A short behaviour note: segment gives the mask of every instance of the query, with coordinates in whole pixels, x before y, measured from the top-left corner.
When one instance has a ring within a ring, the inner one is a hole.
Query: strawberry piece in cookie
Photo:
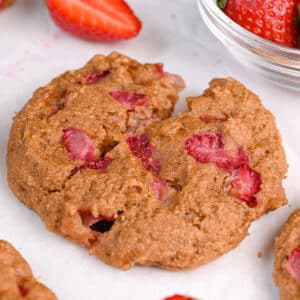
[[[292,251],[288,256],[287,258],[286,269],[291,276],[300,284],[300,248],[296,248],[292,250]]]
[[[141,106],[145,104],[147,99],[145,94],[137,93],[131,93],[124,91],[113,91],[115,92],[110,92],[110,94],[114,99],[118,101],[122,104],[126,106],[128,109],[128,111],[132,111],[134,110],[136,106]]]
[[[249,206],[254,207],[258,204],[257,200],[255,196],[260,189],[261,181],[261,177],[259,173],[253,170],[245,164],[235,169],[231,172],[231,176],[227,185],[227,187],[229,190],[229,194],[241,200],[246,202]]]
[[[111,72],[108,70],[105,71],[101,73],[96,73],[98,72],[88,74],[84,82],[84,83],[88,85],[90,84],[94,84],[99,82],[105,78],[110,75]]]
[[[112,162],[112,158],[106,155],[102,161],[97,155],[96,155],[93,142],[91,138],[82,130],[71,127],[64,129],[64,133],[63,138],[64,145],[68,152],[71,159],[78,159],[84,162],[81,166],[75,167],[71,172],[71,177],[80,170],[83,169],[93,169],[102,170],[106,169],[108,165]]]
[[[215,163],[217,167],[230,172],[231,176],[226,188],[232,196],[236,197],[241,200],[246,202],[250,206],[257,206],[257,200],[254,195],[260,190],[261,181],[260,174],[253,170],[249,166],[249,160],[244,150],[241,148],[231,151],[226,151],[224,148],[224,144],[222,134],[219,132],[213,133],[195,134],[191,137],[185,140],[184,146],[187,153],[193,157],[198,163]],[[232,156],[232,152],[236,152],[236,156]]]
[[[151,142],[149,138],[146,134],[144,134],[139,136],[137,135],[130,135],[127,139],[126,141],[133,155],[139,158],[145,168],[146,169],[154,173],[154,174],[158,174],[160,171],[161,166],[159,158],[155,157],[154,150],[151,144]]]
[[[99,160],[99,158],[95,153],[93,141],[91,139],[84,131],[76,128],[70,127],[65,129],[64,128],[64,132],[63,139],[64,145],[68,151],[71,159],[78,159],[82,160],[86,162],[94,162]]]

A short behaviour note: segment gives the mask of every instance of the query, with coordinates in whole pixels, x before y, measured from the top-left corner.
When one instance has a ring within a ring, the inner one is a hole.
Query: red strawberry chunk
[[[193,298],[177,294],[175,294],[175,295],[164,298],[164,300],[193,300]]]
[[[164,71],[163,67],[164,68],[163,64],[159,63],[158,63],[154,66],[156,66],[157,72],[161,75],[163,75],[168,74]]]
[[[255,195],[260,189],[261,183],[262,183],[260,174],[251,168],[249,159],[245,151],[241,148],[229,152],[224,149],[224,145],[222,135],[220,132],[215,133],[195,134],[191,137],[185,140],[184,146],[187,153],[193,157],[198,163],[215,163],[217,167],[230,172],[231,176],[229,181],[226,186],[230,194],[245,202],[250,206],[253,207],[257,205],[257,200]]]
[[[26,297],[28,295],[29,291],[29,289],[22,285],[19,285],[18,288],[19,288],[19,292],[21,297]]]
[[[93,141],[91,139],[84,131],[71,127],[64,129],[64,133],[63,138],[64,145],[68,151],[71,159],[78,159],[82,160],[86,162],[94,162],[99,160],[98,156],[95,153]]]
[[[161,164],[160,166],[160,161],[159,159],[155,157],[153,148],[150,141],[149,137],[144,134],[140,136],[134,135],[129,136],[126,141],[133,155],[139,158],[145,168],[146,169],[154,173],[154,174],[158,174],[160,172]]]
[[[185,142],[185,148],[188,154],[195,158],[199,163],[216,163],[218,167],[222,168],[226,168],[230,165],[229,159],[226,155],[224,149],[224,145],[221,133],[217,132],[218,133],[212,133],[196,134],[189,138]]]
[[[109,75],[110,75],[111,72],[108,70],[105,71],[101,73],[92,73],[88,74],[86,78],[84,83],[88,85],[97,83],[104,79],[105,78]]]
[[[116,100],[127,107],[129,111],[133,111],[134,110],[136,106],[141,106],[145,104],[147,99],[145,94],[137,93],[131,93],[124,91],[112,91],[114,92],[110,92],[110,95]]]
[[[238,198],[241,200],[246,202],[249,206],[254,207],[258,204],[255,194],[260,190],[261,178],[260,174],[253,170],[248,166],[244,164],[240,167],[232,171],[230,180],[227,186],[229,189],[229,193],[233,196]]]
[[[290,254],[287,258],[287,262],[285,266],[285,267],[287,271],[298,284],[300,284],[300,248],[294,248]]]

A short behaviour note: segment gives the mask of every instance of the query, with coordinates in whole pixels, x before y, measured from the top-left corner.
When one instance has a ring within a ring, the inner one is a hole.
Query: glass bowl
[[[248,31],[229,18],[217,5],[215,0],[197,0],[200,12],[204,21],[213,34],[221,41],[240,62],[250,67],[275,83],[293,90],[300,91],[300,49],[295,49],[283,46],[262,38]]]

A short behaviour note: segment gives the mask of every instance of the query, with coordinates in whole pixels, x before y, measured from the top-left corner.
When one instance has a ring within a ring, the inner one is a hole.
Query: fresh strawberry
[[[193,298],[177,294],[174,295],[169,297],[167,297],[163,300],[193,300]]]
[[[141,29],[141,21],[136,17],[131,9],[124,0],[46,0],[46,3],[53,19],[58,26],[76,36],[87,39],[101,41],[128,39],[136,36]]]
[[[226,0],[218,0],[219,7],[224,10],[225,14],[237,23],[251,32],[264,38],[283,45],[291,47],[298,47],[298,32],[296,23],[297,11],[297,3],[299,0]]]
[[[286,269],[291,276],[300,284],[300,248],[295,248],[297,249],[293,249],[292,252],[288,255],[287,260],[288,260],[285,266]]]
[[[115,92],[110,92],[110,95],[115,99],[127,107],[129,111],[133,111],[135,107],[136,106],[140,106],[145,104],[147,99],[145,94],[135,93],[131,93],[124,91],[113,91]]]
[[[14,3],[16,1],[14,0],[0,0],[0,10],[5,8]]]

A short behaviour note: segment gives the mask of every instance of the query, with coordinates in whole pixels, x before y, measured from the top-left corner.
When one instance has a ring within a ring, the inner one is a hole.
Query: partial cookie
[[[70,109],[77,112],[67,116],[59,115],[65,111],[61,109],[54,117],[54,124],[48,121],[43,126],[33,127],[28,116],[36,109],[36,103],[31,101],[15,119],[8,148],[8,177],[11,188],[24,203],[38,212],[50,229],[90,249],[90,253],[96,255],[105,262],[126,270],[135,264],[160,266],[169,269],[189,269],[208,262],[235,247],[247,235],[250,223],[261,215],[286,203],[282,180],[285,176],[287,167],[280,137],[272,114],[263,107],[259,98],[231,78],[214,80],[203,96],[189,99],[188,103],[191,111],[161,122],[153,122],[146,127],[133,127],[129,130],[112,129],[106,130],[114,143],[107,143],[101,134],[101,126],[93,122],[95,110],[82,120],[81,116],[86,114],[84,100],[73,101]]]
[[[275,252],[275,258],[274,273],[273,275],[275,282],[280,289],[280,294],[281,300],[300,300],[300,208],[291,215],[283,227],[279,235],[276,239]]]
[[[46,287],[42,284],[36,281],[36,279],[34,278],[30,267],[24,259],[17,250],[12,247],[9,243],[3,240],[0,240],[0,300],[19,300],[23,299],[34,300],[55,300],[57,299],[53,292],[52,292]]]

